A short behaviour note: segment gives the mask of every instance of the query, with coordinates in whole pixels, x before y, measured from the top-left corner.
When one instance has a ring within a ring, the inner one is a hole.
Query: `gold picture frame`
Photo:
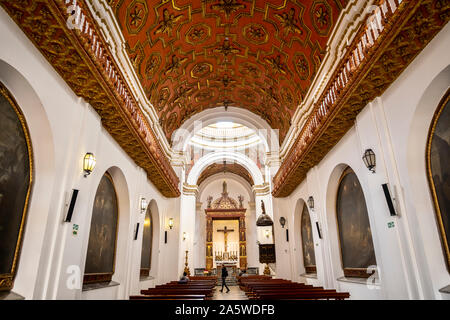
[[[436,216],[437,223],[440,235],[441,242],[446,262],[447,269],[450,274],[450,252],[449,243],[447,239],[447,232],[444,225],[443,220],[442,214],[437,195],[436,187],[434,182],[432,173],[431,168],[431,150],[433,138],[436,128],[438,122],[443,111],[450,100],[450,90],[449,88],[439,103],[432,120],[429,130],[427,139],[426,152],[426,164],[427,178],[431,192]]]
[[[9,273],[0,274],[0,291],[7,291],[12,290],[20,257],[20,253],[22,245],[24,229],[25,227],[30,198],[33,182],[33,174],[34,170],[33,161],[33,151],[28,127],[23,113],[14,97],[2,82],[0,82],[0,94],[7,100],[19,119],[25,138],[28,152],[29,174],[28,186],[25,198],[25,201],[15,247],[13,261]]]
[[[339,218],[339,209],[338,207],[339,193],[343,179],[349,174],[356,174],[351,167],[347,166],[341,175],[338,183],[338,187],[336,193],[335,207],[336,215],[335,213],[338,240],[339,250],[341,262],[341,266],[344,272],[344,277],[355,278],[369,278],[374,273],[367,273],[368,268],[349,267],[345,267],[344,264],[343,248],[342,245],[340,229]],[[373,244],[373,238],[371,234],[371,239],[373,250],[374,250]],[[365,202],[365,196],[361,187],[361,191],[364,197]],[[376,265],[376,256],[374,252],[375,263]],[[359,179],[356,175],[356,177],[359,183]],[[371,230],[370,222],[369,220],[369,226]],[[367,202],[366,205],[366,211],[367,209]]]

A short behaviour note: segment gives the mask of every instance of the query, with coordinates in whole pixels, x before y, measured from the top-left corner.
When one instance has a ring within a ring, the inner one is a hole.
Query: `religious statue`
[[[238,196],[239,204],[239,208],[243,208],[243,205],[244,197],[241,195]]]
[[[225,180],[223,183],[223,190],[222,194],[224,195],[227,194],[227,184]]]
[[[226,225],[224,228],[225,229],[220,229],[216,230],[219,232],[223,232],[224,234],[224,245],[225,253],[227,253],[228,252],[227,247],[228,247],[227,243],[228,237],[228,233],[233,232],[234,232],[234,229],[227,229]]]
[[[207,201],[207,208],[210,209],[211,209],[211,203],[213,199],[213,197],[212,196],[208,196],[207,199],[208,203]]]
[[[240,256],[246,256],[246,254],[245,245],[241,245],[240,248]]]
[[[207,248],[207,256],[212,256],[212,246],[208,245]]]

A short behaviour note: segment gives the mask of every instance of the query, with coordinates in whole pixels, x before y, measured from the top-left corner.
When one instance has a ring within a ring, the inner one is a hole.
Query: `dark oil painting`
[[[354,277],[370,277],[366,270],[368,266],[376,265],[376,261],[365,198],[359,181],[355,173],[348,167],[342,175],[337,196],[337,220],[338,224],[340,245],[345,276]]]
[[[118,208],[117,197],[111,176],[106,172],[100,182],[95,196],[93,208],[88,248],[85,269],[85,282],[92,282],[90,277],[86,277],[86,275],[92,274],[97,275],[107,274],[112,275],[114,271],[117,226],[118,218]],[[97,277],[93,278],[99,280],[110,280],[110,277]]]
[[[153,229],[153,223],[151,219],[151,212],[149,208],[147,210],[144,222],[143,235],[143,239],[141,253],[141,276],[148,276],[151,266],[152,243]]]
[[[303,259],[306,273],[314,273],[316,270],[316,266],[313,237],[312,228],[310,217],[308,210],[304,203],[301,219],[301,232],[303,255]]]
[[[449,270],[450,270],[450,254],[449,250],[450,236],[450,167],[449,163],[450,155],[450,101],[448,98],[450,94],[447,94],[447,99],[440,107],[434,123],[434,131],[431,136],[431,143],[428,158],[429,168],[431,175],[431,182],[434,189],[433,193],[438,219],[440,231]]]
[[[0,289],[10,289],[18,257],[21,235],[21,229],[23,232],[23,221],[26,213],[31,181],[31,172],[30,151],[27,142],[27,137],[28,133],[25,124],[20,121],[21,113],[13,98],[4,86],[0,82],[0,194],[0,284]],[[6,277],[11,281],[1,281]]]

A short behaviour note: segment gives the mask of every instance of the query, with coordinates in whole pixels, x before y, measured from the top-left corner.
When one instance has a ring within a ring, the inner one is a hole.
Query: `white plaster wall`
[[[295,208],[298,200],[314,196],[315,208],[311,215],[311,222],[319,221],[324,239],[319,239],[314,225],[314,237],[318,278],[315,285],[351,292],[351,299],[450,299],[448,294],[440,293],[440,289],[450,284],[450,274],[446,267],[425,170],[425,148],[430,123],[439,102],[450,84],[450,26],[447,25],[423,51],[383,95],[368,105],[358,116],[355,124],[322,161],[308,172],[307,177],[288,198],[274,199],[274,221],[277,222],[280,216],[286,216],[290,229],[290,239],[297,237],[291,223],[298,213]],[[367,284],[345,282],[337,279],[343,276],[337,239],[335,211],[335,200],[339,176],[346,165],[353,169],[358,177],[365,195],[379,272],[379,284],[371,288]],[[279,223],[275,223],[277,259],[277,276],[299,281],[306,280],[297,276],[302,272],[300,245],[293,242],[286,243],[284,236],[276,236],[282,230]],[[377,157],[376,173],[372,174],[366,169],[361,158],[364,150],[369,148],[373,149]],[[388,182],[393,195],[398,216],[390,217],[381,185]],[[388,228],[388,222],[394,222],[395,228]]]
[[[139,199],[143,196],[149,201],[154,199],[158,207],[160,229],[164,228],[167,217],[172,216],[177,220],[179,199],[165,199],[148,180],[144,171],[135,164],[102,127],[98,115],[89,105],[75,95],[6,13],[0,8],[0,42],[6,44],[0,48],[0,79],[14,95],[23,111],[29,127],[33,147],[35,166],[35,175],[19,266],[13,291],[29,299],[125,299],[131,294],[137,294],[140,288],[139,279],[140,256],[142,233],[137,241],[133,241],[136,222],[143,222],[144,216],[139,211]],[[68,266],[77,266],[81,272],[78,279],[82,278],[86,255],[93,199],[100,179],[106,170],[110,170],[118,192],[120,211],[115,275],[112,280],[119,282],[119,286],[83,292],[79,289],[71,289],[66,284],[70,274],[66,273]],[[174,241],[164,244],[163,231],[159,235],[160,247],[155,251],[158,256],[153,274],[157,283],[165,282],[176,277],[176,267],[178,243]],[[71,223],[64,223],[68,195],[73,187],[80,190]],[[84,179],[82,171],[82,158],[86,152],[93,152],[97,159],[97,166],[91,175]],[[77,236],[72,235],[72,224],[80,225]],[[175,227],[169,239],[177,235]]]

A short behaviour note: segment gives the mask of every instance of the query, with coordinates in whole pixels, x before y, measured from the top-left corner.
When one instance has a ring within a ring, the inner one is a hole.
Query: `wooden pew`
[[[134,296],[130,296],[130,300],[205,300],[206,296],[204,295],[132,295]]]
[[[170,288],[167,287],[163,288],[152,288],[145,290],[141,290],[141,294],[146,295],[205,295],[206,299],[212,297],[213,293],[211,289],[203,288],[176,288],[178,287]]]
[[[321,287],[315,287],[311,285],[307,285],[302,283],[297,283],[282,279],[257,279],[241,279],[241,287],[246,293],[250,299],[287,299],[292,300],[333,299],[342,300],[350,297],[349,293],[340,293],[333,289],[331,290],[326,290]]]

